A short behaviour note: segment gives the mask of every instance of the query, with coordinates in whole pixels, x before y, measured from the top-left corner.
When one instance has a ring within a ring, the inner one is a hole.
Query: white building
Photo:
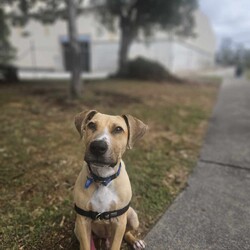
[[[216,44],[215,36],[207,18],[202,12],[196,10],[195,14],[196,26],[195,30],[196,36],[195,38],[182,39],[177,37],[171,36],[166,32],[158,32],[147,42],[139,40],[135,41],[132,45],[129,52],[129,58],[132,59],[138,56],[146,57],[160,62],[167,68],[174,72],[187,71],[194,71],[206,68],[213,67],[214,63]],[[17,27],[12,27],[11,41],[17,49],[17,54],[16,65],[22,69],[35,69],[57,71],[65,71],[70,65],[68,58],[68,39],[66,22],[60,20],[49,26],[40,23],[36,21],[30,21],[27,26],[23,28]],[[118,59],[119,37],[117,33],[113,33],[105,29],[97,20],[90,9],[78,18],[78,23],[79,39],[83,56],[82,67],[84,72],[97,73],[110,73],[115,71],[117,67]]]

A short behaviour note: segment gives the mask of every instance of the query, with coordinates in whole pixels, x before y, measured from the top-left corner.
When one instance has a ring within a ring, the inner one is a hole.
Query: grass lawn
[[[140,233],[143,237],[162,214],[185,185],[188,175],[195,165],[206,129],[207,122],[216,98],[218,84],[162,84],[141,82],[110,81],[95,82],[85,84],[85,97],[78,101],[69,101],[67,97],[67,83],[51,83],[47,82],[25,83],[14,85],[0,85],[0,172],[0,211],[1,215],[0,226],[0,249],[76,249],[76,243],[72,244],[72,239],[75,214],[73,210],[72,191],[76,178],[82,168],[82,145],[73,123],[75,114],[86,109],[96,109],[104,113],[115,114],[129,113],[137,117],[149,125],[150,129],[141,142],[132,151],[127,151],[124,159],[126,163],[128,173],[132,184],[133,194],[132,206],[138,211],[140,222]],[[127,249],[125,243],[122,249]]]

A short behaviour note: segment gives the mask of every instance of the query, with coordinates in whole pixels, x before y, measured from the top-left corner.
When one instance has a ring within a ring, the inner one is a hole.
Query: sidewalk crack
[[[204,163],[213,164],[214,164],[225,167],[239,169],[249,171],[250,171],[250,169],[246,167],[241,166],[228,163],[219,162],[210,160],[207,160],[200,158],[199,161]]]

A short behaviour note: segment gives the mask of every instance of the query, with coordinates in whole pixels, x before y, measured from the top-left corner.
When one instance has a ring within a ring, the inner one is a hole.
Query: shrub
[[[121,75],[118,74],[119,77],[132,79],[143,80],[149,80],[158,81],[160,82],[168,80],[168,81],[181,82],[181,80],[176,77],[169,72],[164,68],[164,66],[159,63],[158,62],[143,58],[144,57],[137,57],[136,59],[132,60],[127,63],[126,72],[125,74]]]

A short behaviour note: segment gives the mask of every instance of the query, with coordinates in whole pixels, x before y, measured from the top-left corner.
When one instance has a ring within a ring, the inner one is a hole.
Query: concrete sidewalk
[[[155,226],[146,237],[147,249],[158,250],[176,249],[181,250],[191,250],[198,249],[203,250],[210,249],[219,250],[224,249],[231,250],[240,249],[238,250],[250,249],[250,83],[246,80],[226,79],[221,88],[218,100],[213,113],[208,131],[198,164],[188,182],[188,187],[182,192]]]

